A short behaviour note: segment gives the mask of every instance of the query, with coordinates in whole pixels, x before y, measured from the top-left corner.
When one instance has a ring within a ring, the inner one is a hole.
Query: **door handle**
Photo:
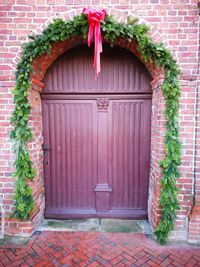
[[[48,151],[50,150],[47,144],[45,143],[43,143],[42,146],[44,156],[48,155]]]

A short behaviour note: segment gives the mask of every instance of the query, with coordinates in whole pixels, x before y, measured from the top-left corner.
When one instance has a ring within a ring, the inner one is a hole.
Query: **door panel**
[[[115,213],[122,213],[122,210],[132,213],[135,210],[144,210],[144,214],[147,209],[148,183],[149,175],[150,141],[150,117],[151,99],[142,100],[144,99],[138,99],[136,100],[122,100],[112,101],[112,109],[109,115],[109,159],[108,164],[109,176],[109,183],[113,189],[110,198],[110,209]]]
[[[83,100],[79,99],[75,100],[43,100],[43,115],[44,137],[45,142],[49,149],[44,161],[45,171],[46,207],[45,214],[46,218],[102,217],[133,218],[147,218],[147,206],[150,150],[150,129],[151,99],[117,99],[113,96],[108,102],[106,109],[99,107],[96,99]]]
[[[126,93],[135,92],[139,93],[142,92],[151,93],[151,87],[150,83],[151,77],[145,66],[129,51],[115,46],[112,48],[108,45],[103,45],[103,52],[101,55],[101,71],[99,74],[98,79],[95,79],[94,69],[92,68],[93,62],[93,49],[86,46],[88,45],[81,45],[83,46],[78,46],[72,49],[65,54],[58,58],[52,66],[48,70],[44,80],[45,86],[43,93],[104,93],[108,93],[112,92],[119,93],[119,92]]]
[[[66,214],[80,214],[80,210],[86,214],[95,214],[95,197],[94,188],[97,182],[96,163],[97,165],[97,145],[96,132],[97,128],[96,119],[96,105],[95,101],[88,100],[90,101],[46,100],[43,103],[44,133],[44,138],[49,148],[48,154],[45,158],[45,169],[46,207],[46,217]]]

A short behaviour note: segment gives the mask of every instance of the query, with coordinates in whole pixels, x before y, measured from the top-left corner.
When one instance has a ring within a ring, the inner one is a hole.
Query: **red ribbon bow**
[[[100,22],[105,19],[106,15],[106,10],[97,11],[93,11],[86,8],[84,8],[82,12],[82,13],[87,15],[88,17],[89,28],[88,35],[88,46],[90,47],[93,35],[94,34],[95,49],[94,54],[94,61],[93,66],[95,69],[96,78],[98,77],[98,73],[99,73],[101,69],[100,66],[100,54],[103,50],[102,49],[102,37],[101,33]]]

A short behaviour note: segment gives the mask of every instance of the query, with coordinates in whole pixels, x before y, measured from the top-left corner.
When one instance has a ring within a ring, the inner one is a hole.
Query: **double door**
[[[42,100],[43,118],[44,140],[44,167],[45,183],[46,205],[45,214],[46,218],[75,218],[94,217],[117,218],[136,218],[138,219],[147,217],[147,207],[149,172],[150,160],[150,142],[151,98],[147,95],[128,95],[124,94],[118,95],[86,95],[78,96],[74,95],[45,95]]]

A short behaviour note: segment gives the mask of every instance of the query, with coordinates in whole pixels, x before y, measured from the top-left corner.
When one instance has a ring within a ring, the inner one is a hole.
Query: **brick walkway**
[[[27,245],[23,246],[10,245],[4,246],[0,246],[0,266],[4,266],[8,267],[13,266],[20,266],[24,267],[29,266],[61,266],[65,267],[70,266],[88,266],[92,267],[99,266],[115,266],[119,267],[124,266],[175,266],[179,267],[188,266],[200,266],[200,247],[178,246],[158,246],[154,241],[147,239],[145,235],[141,234],[113,233],[69,232],[51,232],[46,231],[39,234],[34,235]]]

